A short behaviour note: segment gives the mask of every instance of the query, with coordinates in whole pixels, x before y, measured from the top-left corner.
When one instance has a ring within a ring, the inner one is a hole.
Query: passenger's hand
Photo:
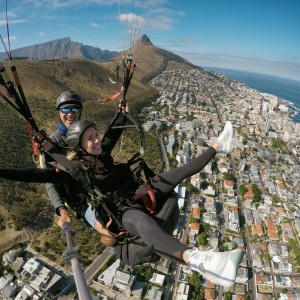
[[[116,242],[117,241],[115,237],[113,237],[107,229],[98,221],[95,224],[95,229],[100,235],[100,240],[101,244],[107,247],[113,247]]]
[[[63,228],[63,223],[66,221],[70,223],[71,223],[70,217],[66,208],[61,208],[60,211],[60,217],[58,221],[58,225],[62,228]]]

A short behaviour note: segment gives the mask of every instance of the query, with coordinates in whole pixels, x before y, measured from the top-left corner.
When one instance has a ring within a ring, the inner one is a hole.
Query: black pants
[[[134,209],[130,209],[123,214],[122,223],[126,230],[131,234],[140,236],[145,243],[150,247],[153,247],[154,251],[159,255],[174,260],[180,260],[182,263],[182,253],[189,248],[170,235],[163,231],[156,221],[149,215],[142,211]],[[180,182],[186,178],[195,174],[202,170],[216,154],[215,149],[211,147],[202,154],[184,165],[166,172],[161,173],[152,178],[150,184],[156,195],[156,200],[159,201],[169,195]],[[137,193],[145,193],[145,187],[140,187],[137,191]]]
[[[171,258],[175,257],[182,260],[182,252],[188,248],[170,235],[165,233],[154,219],[150,216],[142,211],[135,209],[129,209],[122,215],[122,223],[126,230],[133,235],[137,235],[141,237],[146,244],[154,249],[157,254]],[[158,174],[151,179],[150,185],[155,193],[159,207],[172,192],[177,185],[184,179],[201,171],[216,154],[215,149],[211,147],[202,154],[186,164],[182,166],[172,170]],[[3,178],[16,181],[46,183],[44,182],[59,183],[64,182],[74,188],[74,179],[67,173],[63,172],[57,173],[50,169],[24,168],[19,169],[0,169],[0,177]],[[147,194],[146,186],[140,186],[136,192],[138,194]],[[77,182],[75,180],[75,188]]]

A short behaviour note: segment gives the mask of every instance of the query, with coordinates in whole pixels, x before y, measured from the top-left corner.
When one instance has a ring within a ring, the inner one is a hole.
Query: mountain
[[[91,101],[86,110],[88,117],[103,119],[101,115],[105,111],[98,112],[95,106],[99,105],[94,100],[107,97],[119,91],[122,84],[122,63],[120,68],[119,81],[115,85],[107,79],[115,75],[111,73],[119,65],[123,58],[123,53],[118,53],[87,46],[71,41],[69,37],[14,50],[12,54],[14,64],[16,65],[23,88],[33,110],[37,109],[37,115],[43,126],[47,127],[54,122],[51,118],[52,112],[48,115],[49,111],[49,107],[53,107],[54,100],[62,91],[70,89],[78,91],[84,99]],[[145,82],[164,71],[176,69],[188,69],[199,68],[178,55],[155,46],[145,34],[137,42],[133,52],[133,58],[137,63],[137,69],[134,75],[129,89],[128,96],[134,99],[134,108],[144,105],[146,101],[153,99],[157,92]],[[23,59],[26,57],[47,57],[47,59]],[[3,65],[9,72],[9,63],[4,61]],[[102,58],[107,57],[104,62],[94,58],[102,56]],[[150,96],[144,94],[147,89]],[[111,107],[110,103],[104,107]],[[48,57],[56,57],[52,60]],[[40,110],[44,110],[43,114]]]
[[[191,69],[200,68],[198,66],[194,65],[185,59],[173,53],[155,46],[150,40],[148,36],[143,35],[137,42],[134,48],[133,53],[134,61],[138,62],[137,63],[137,69],[135,77],[144,82],[146,82],[150,80],[157,75],[164,71],[168,71],[178,69]],[[116,63],[121,61],[123,54],[119,54],[107,62],[103,62],[101,65],[109,67],[112,71]]]
[[[12,58],[28,58],[34,60],[60,59],[64,58],[73,59],[83,59],[103,61],[108,60],[114,57],[119,53],[115,51],[103,50],[96,47],[89,46],[76,42],[71,41],[69,37],[55,40],[44,43],[34,45],[13,50],[12,51]],[[5,60],[7,57],[7,53],[0,53],[0,60]]]
[[[63,38],[39,44],[12,50],[12,57],[16,60],[24,59],[37,60],[66,59],[84,59],[102,62],[104,67],[111,71],[115,70],[116,66],[123,60],[123,53],[114,51],[102,50],[96,47],[88,46],[77,42],[73,42],[70,38]],[[148,36],[144,35],[137,41],[133,51],[134,59],[137,63],[137,70],[135,77],[144,82],[147,82],[161,72],[176,69],[188,69],[199,68],[183,58],[173,53],[153,45]],[[7,53],[0,53],[0,60],[5,60],[7,57]]]

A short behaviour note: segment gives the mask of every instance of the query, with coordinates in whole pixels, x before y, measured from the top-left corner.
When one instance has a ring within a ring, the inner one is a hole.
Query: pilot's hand
[[[71,223],[70,217],[66,208],[62,207],[64,208],[61,208],[59,212],[60,212],[60,217],[58,221],[58,225],[62,228],[63,228],[63,223],[66,221],[70,223]]]

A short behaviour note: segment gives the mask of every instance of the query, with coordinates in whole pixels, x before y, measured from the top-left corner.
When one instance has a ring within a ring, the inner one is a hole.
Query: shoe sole
[[[228,136],[226,140],[227,141],[226,144],[225,149],[226,149],[225,151],[228,155],[231,151],[232,153],[233,146],[232,148],[232,143],[233,129],[232,124],[229,122],[225,124],[225,128],[228,123],[229,128],[230,128]]]
[[[200,272],[201,275],[206,279],[211,281],[212,283],[226,287],[230,287],[234,285],[237,271],[238,267],[242,260],[244,255],[244,251],[240,249],[234,249],[228,257],[225,265],[227,266],[229,259],[231,262],[235,267],[234,274],[233,273],[234,277],[233,279],[228,279],[228,271],[227,273],[225,269],[221,275],[219,275],[212,273],[205,272],[205,273]]]
[[[232,144],[233,128],[231,126],[230,131],[230,133],[229,133],[226,145],[226,152],[228,155],[231,151],[232,152],[233,149]]]

